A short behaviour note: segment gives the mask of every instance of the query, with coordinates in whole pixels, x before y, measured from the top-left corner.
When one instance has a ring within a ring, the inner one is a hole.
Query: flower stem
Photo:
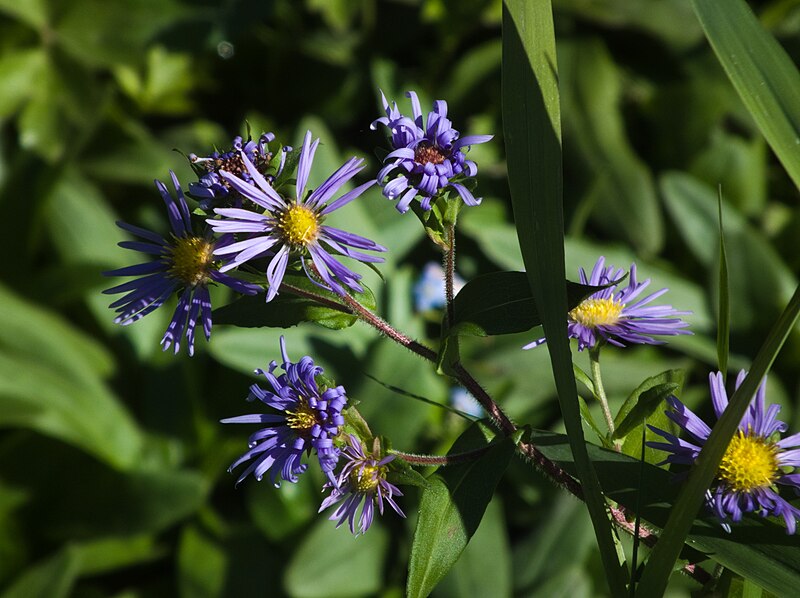
[[[449,327],[454,321],[454,307],[453,303],[454,297],[454,281],[455,259],[455,224],[451,223],[447,225],[446,239],[448,246],[443,252],[443,267],[445,275],[446,322]]]
[[[609,406],[608,401],[603,384],[599,360],[600,350],[600,346],[596,346],[589,349],[591,375],[594,388],[594,392],[601,405],[602,411],[608,427],[610,437],[615,431],[614,421]]]
[[[390,449],[389,453],[395,455],[399,458],[413,465],[429,466],[436,465],[443,466],[461,463],[476,459],[487,452],[492,446],[492,444],[476,449],[460,453],[445,455],[426,455],[414,454]]]

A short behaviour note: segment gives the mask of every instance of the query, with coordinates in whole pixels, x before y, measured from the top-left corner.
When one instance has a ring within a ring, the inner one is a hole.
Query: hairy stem
[[[447,237],[448,248],[443,251],[443,264],[445,284],[446,314],[446,322],[448,326],[452,325],[454,321],[454,308],[453,304],[454,294],[455,247],[455,223],[447,224]]]
[[[603,384],[599,360],[600,350],[600,346],[596,346],[589,349],[590,363],[592,380],[594,388],[594,392],[600,403],[609,431],[609,435],[613,435],[615,429],[614,420],[612,416]]]

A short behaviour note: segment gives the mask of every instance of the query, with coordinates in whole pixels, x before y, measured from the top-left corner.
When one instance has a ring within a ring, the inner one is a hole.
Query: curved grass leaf
[[[432,590],[454,565],[478,527],[496,486],[506,469],[515,450],[515,440],[509,437],[495,441],[489,450],[479,458],[471,462],[446,467],[428,478],[428,487],[424,489],[411,554],[406,595],[410,598],[422,598],[429,595]],[[490,445],[491,441],[480,424],[473,424],[456,442],[449,452],[453,454]]]
[[[507,154],[509,183],[517,233],[529,282],[542,319],[562,413],[578,465],[578,475],[583,487],[612,596],[624,596],[626,579],[615,549],[606,507],[593,467],[586,453],[567,329],[567,297],[563,282],[565,278],[564,227],[562,196],[563,179],[562,168],[560,107],[552,9],[550,1],[505,0],[503,14],[502,111]]]
[[[800,75],[792,61],[780,45],[761,25],[744,0],[693,0],[693,6],[707,37],[719,60],[739,95],[766,139],[796,185],[800,187],[800,90]]]

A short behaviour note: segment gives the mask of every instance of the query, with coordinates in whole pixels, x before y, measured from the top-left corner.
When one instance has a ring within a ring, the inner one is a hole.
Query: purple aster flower
[[[780,439],[780,435],[789,427],[777,418],[781,406],[774,404],[765,409],[766,378],[759,387],[721,461],[714,484],[706,495],[707,506],[723,523],[723,527],[730,531],[727,520],[738,522],[745,513],[755,512],[765,517],[770,515],[784,517],[788,534],[795,534],[800,511],[779,495],[777,484],[791,487],[800,495],[800,473],[795,472],[800,465],[800,433]],[[666,412],[667,416],[688,434],[690,440],[682,440],[668,432],[649,426],[652,431],[664,438],[667,442],[646,442],[649,447],[670,453],[663,463],[694,464],[711,431],[708,425],[675,397],[669,397],[668,402],[671,409]],[[729,403],[721,373],[710,373],[709,377],[711,400],[718,420]],[[736,389],[740,386],[747,373],[741,370],[736,381]]]
[[[667,292],[665,288],[644,297],[638,298],[650,283],[650,278],[638,283],[636,265],[632,263],[627,287],[618,290],[616,283],[589,296],[568,314],[568,336],[578,339],[578,350],[595,348],[599,343],[606,342],[621,347],[627,344],[661,344],[665,341],[654,339],[653,335],[668,336],[693,333],[684,329],[690,325],[677,317],[691,312],[677,311],[668,305],[647,305]],[[625,272],[612,266],[605,267],[605,258],[600,256],[588,278],[583,267],[579,272],[581,284],[599,287],[620,280]],[[523,347],[529,349],[544,343],[547,339],[540,339]]]
[[[248,443],[249,449],[230,466],[229,472],[247,461],[252,461],[237,479],[237,484],[252,473],[259,482],[268,470],[271,482],[279,488],[281,479],[294,483],[308,467],[300,462],[302,454],[315,450],[322,470],[332,482],[336,479],[333,474],[340,452],[333,440],[339,433],[344,421],[342,410],[348,401],[343,386],[329,388],[317,382],[317,376],[323,374],[323,368],[316,365],[311,357],[305,356],[296,363],[290,361],[286,352],[285,339],[281,335],[280,342],[284,373],[276,377],[273,373],[277,366],[275,361],[270,362],[268,370],[255,370],[269,381],[273,390],[265,390],[256,384],[251,386],[247,401],[259,400],[279,413],[259,413],[223,419],[221,423],[255,423],[269,425],[251,434]]]
[[[399,199],[396,207],[402,214],[408,210],[412,200],[419,195],[422,209],[430,211],[432,203],[441,190],[451,186],[468,206],[477,206],[482,198],[475,198],[466,186],[460,182],[467,177],[475,177],[478,168],[474,162],[466,159],[465,153],[471,146],[489,141],[493,135],[461,136],[447,117],[447,103],[443,100],[436,100],[425,124],[416,92],[410,91],[405,95],[411,99],[413,119],[401,114],[395,102],[390,105],[383,93],[381,95],[386,115],[377,119],[370,125],[374,131],[379,123],[389,127],[393,150],[385,157],[384,166],[377,176],[386,197],[392,200]]]
[[[366,533],[372,523],[376,504],[379,512],[383,516],[385,500],[399,516],[406,517],[393,498],[394,495],[403,496],[402,492],[395,486],[386,480],[387,464],[395,458],[392,454],[381,458],[373,454],[365,454],[359,438],[351,434],[348,438],[348,444],[342,452],[342,456],[347,461],[338,476],[336,484],[329,482],[325,484],[325,488],[331,488],[331,494],[321,503],[320,512],[337,503],[341,502],[329,520],[338,520],[337,529],[347,520],[351,531],[355,535]],[[361,509],[356,530],[356,519],[360,505]]]
[[[220,208],[214,210],[223,219],[207,221],[216,232],[245,234],[246,238],[215,251],[215,255],[232,255],[231,261],[222,267],[220,271],[226,271],[258,257],[269,256],[266,274],[269,285],[266,300],[271,301],[277,294],[291,256],[299,255],[307,272],[307,257],[311,259],[311,268],[324,282],[322,286],[340,294],[345,294],[344,286],[356,291],[364,291],[358,281],[362,278],[332,256],[331,251],[363,262],[382,262],[384,258],[367,254],[358,250],[386,251],[386,248],[366,238],[323,224],[325,216],[347,204],[358,197],[376,181],[369,181],[331,201],[335,194],[364,167],[363,160],[354,157],[349,160],[317,188],[305,195],[308,178],[319,139],[312,142],[310,130],[305,137],[298,163],[297,180],[297,200],[284,199],[275,191],[244,154],[240,155],[252,179],[253,184],[225,171],[220,172],[224,179],[243,196],[264,209],[264,213],[236,208]]]
[[[114,322],[124,325],[129,325],[157,309],[175,292],[181,293],[171,321],[161,341],[164,351],[174,344],[174,353],[179,353],[181,339],[185,332],[189,354],[193,355],[196,324],[201,321],[206,338],[210,338],[212,324],[211,303],[208,286],[212,282],[221,283],[243,294],[255,294],[261,290],[259,286],[247,283],[222,273],[211,255],[221,245],[206,235],[193,234],[189,210],[177,177],[170,171],[177,198],[173,198],[165,185],[160,180],[155,183],[167,207],[172,233],[168,240],[156,233],[122,222],[116,222],[119,227],[145,240],[119,242],[121,247],[156,256],[156,260],[105,272],[105,276],[137,276],[133,280],[103,291],[106,294],[126,293],[110,305],[119,314]]]
[[[241,136],[234,137],[230,151],[222,152],[215,151],[208,156],[200,157],[195,154],[190,154],[189,159],[194,169],[200,178],[198,182],[189,184],[189,193],[200,201],[201,208],[209,209],[215,200],[226,198],[230,195],[232,190],[230,184],[219,174],[222,170],[233,174],[248,182],[252,182],[252,178],[240,156],[245,155],[260,173],[264,174],[272,161],[273,155],[269,150],[268,144],[276,138],[272,132],[261,135],[258,141],[249,140],[244,144]],[[286,153],[282,152],[279,172],[282,167]],[[238,193],[234,192],[235,197],[240,200]]]

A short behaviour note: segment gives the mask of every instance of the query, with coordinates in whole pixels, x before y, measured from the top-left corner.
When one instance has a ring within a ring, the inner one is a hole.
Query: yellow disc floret
[[[207,282],[209,270],[213,264],[213,244],[203,237],[177,237],[171,249],[171,264],[169,270],[170,275],[182,281],[188,286],[196,286]]]
[[[625,305],[617,301],[613,298],[595,299],[590,298],[585,300],[575,308],[569,312],[569,317],[574,321],[588,328],[595,328],[599,326],[606,326],[616,324],[620,319],[622,311]]]
[[[310,431],[312,427],[318,423],[317,414],[309,405],[306,399],[301,399],[297,408],[293,411],[286,411],[286,422],[288,427],[296,431],[300,434]]]
[[[296,247],[301,246],[305,246],[317,239],[319,231],[319,221],[318,217],[312,210],[305,206],[298,204],[291,204],[278,218],[278,227],[282,235],[284,242]]]
[[[776,446],[762,437],[749,435],[739,430],[730,443],[723,457],[716,477],[728,484],[732,490],[739,492],[749,492],[759,488],[769,487],[777,478],[779,471]]]
[[[350,476],[350,481],[356,493],[366,494],[373,493],[379,484],[381,479],[385,477],[386,471],[385,467],[364,465],[354,470]]]

